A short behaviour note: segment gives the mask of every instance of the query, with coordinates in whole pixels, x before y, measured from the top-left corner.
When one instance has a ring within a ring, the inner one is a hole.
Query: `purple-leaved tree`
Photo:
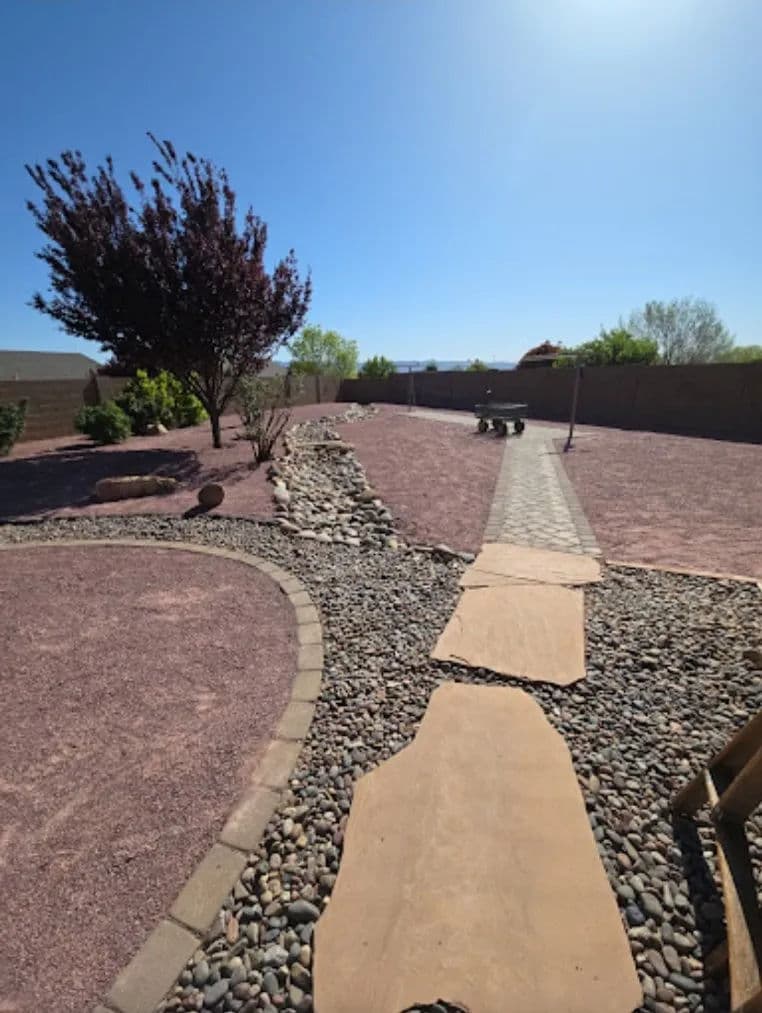
[[[236,198],[225,171],[189,153],[179,159],[172,144],[149,135],[159,152],[148,184],[133,172],[130,176],[138,198],[132,205],[116,178],[111,157],[89,177],[81,152],[64,151],[60,159],[25,167],[43,195],[39,205],[29,200],[28,207],[48,241],[36,255],[49,266],[52,295],[35,294],[31,305],[54,318],[69,333],[99,342],[121,364],[153,370],[168,369],[187,382],[209,413],[214,446],[221,447],[220,419],[241,377],[258,371],[280,344],[294,335],[304,322],[311,295],[311,277],[300,278],[293,250],[268,273],[264,261],[268,227],[249,207],[240,228],[236,218]]]

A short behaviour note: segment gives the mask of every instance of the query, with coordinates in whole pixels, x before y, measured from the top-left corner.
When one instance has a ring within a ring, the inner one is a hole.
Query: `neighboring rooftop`
[[[518,368],[545,367],[551,367],[563,350],[562,346],[546,341],[531,349],[526,353],[522,357],[518,364]]]
[[[272,377],[285,375],[288,370],[288,365],[275,361],[271,361],[260,371],[259,375],[263,377]]]
[[[97,361],[79,353],[26,351],[6,350],[0,349],[0,381],[10,381],[15,380],[28,381],[81,379],[86,381],[91,370],[97,370],[100,365]]]

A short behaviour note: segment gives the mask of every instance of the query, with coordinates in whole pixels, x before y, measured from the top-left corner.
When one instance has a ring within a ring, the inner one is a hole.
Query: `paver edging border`
[[[552,438],[549,442],[551,446],[552,463],[573,522],[584,554],[595,556],[602,555],[594,532],[568,474],[563,464],[562,453],[558,451],[555,442]]]
[[[158,923],[124,969],[117,976],[106,995],[106,1005],[97,1005],[93,1013],[152,1013],[165,996],[204,937],[248,861],[248,855],[256,847],[287,786],[311,724],[323,677],[323,637],[319,614],[304,584],[287,570],[263,558],[248,553],[204,544],[148,538],[68,538],[0,544],[0,551],[34,548],[112,546],[179,550],[227,559],[253,567],[276,582],[292,604],[297,629],[298,657],[290,699],[278,723],[274,735],[251,778],[251,787],[237,803],[210,849],[202,857],[171,906],[168,914]]]

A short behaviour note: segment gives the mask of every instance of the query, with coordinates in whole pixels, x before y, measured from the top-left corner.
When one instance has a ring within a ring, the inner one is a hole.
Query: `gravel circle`
[[[706,809],[693,821],[671,822],[668,805],[678,788],[762,706],[762,672],[754,668],[762,623],[762,595],[756,585],[610,567],[601,583],[587,588],[588,679],[567,689],[498,678],[487,671],[431,661],[428,654],[455,605],[463,561],[422,553],[293,539],[276,526],[226,518],[121,517],[76,519],[0,528],[0,541],[127,536],[205,543],[250,551],[278,563],[303,580],[322,614],[326,659],[324,682],[313,723],[284,799],[201,949],[197,951],[160,1011],[201,1010],[217,1013],[308,1013],[312,1008],[312,934],[336,879],[355,780],[411,741],[433,689],[443,680],[518,686],[533,696],[569,745],[601,857],[620,906],[644,992],[643,1010],[660,1013],[676,1010],[727,1010],[726,983],[704,979],[702,957],[723,935],[723,909],[714,867],[714,839]],[[762,857],[762,820],[748,823],[751,854],[757,868]]]

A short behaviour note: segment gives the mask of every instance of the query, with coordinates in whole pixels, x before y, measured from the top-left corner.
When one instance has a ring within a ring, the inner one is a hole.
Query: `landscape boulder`
[[[172,493],[178,488],[180,483],[175,478],[164,476],[149,475],[147,476],[128,476],[104,478],[98,481],[95,486],[95,497],[101,501],[111,501]]]
[[[167,427],[161,421],[156,423],[152,423],[147,426],[145,431],[147,436],[166,435],[168,431]]]
[[[219,483],[209,483],[200,488],[198,495],[198,501],[201,507],[205,509],[212,509],[220,505],[224,499],[224,489]]]

